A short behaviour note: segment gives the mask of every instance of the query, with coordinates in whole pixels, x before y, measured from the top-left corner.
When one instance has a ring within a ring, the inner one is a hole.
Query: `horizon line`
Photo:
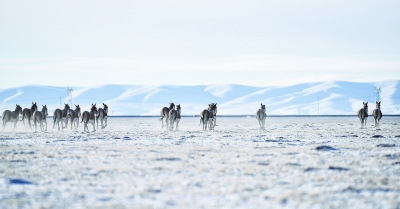
[[[337,115],[267,115],[267,117],[351,117],[358,116],[355,114],[351,114],[347,115],[343,114],[339,114]],[[151,118],[156,117],[161,117],[157,115],[116,115],[112,116],[108,115],[108,117],[132,117],[147,117]],[[248,114],[250,115],[217,115],[217,117],[256,117],[252,114],[253,115]],[[200,115],[196,114],[194,115],[181,115],[181,117],[200,117]],[[396,117],[400,117],[400,114],[388,114],[386,115],[383,116]]]

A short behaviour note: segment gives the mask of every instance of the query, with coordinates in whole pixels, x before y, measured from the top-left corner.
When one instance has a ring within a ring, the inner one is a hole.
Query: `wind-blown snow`
[[[208,92],[215,96],[220,98],[224,97],[225,93],[229,92],[231,90],[231,86],[229,85],[209,85],[211,86],[207,86],[204,91]]]
[[[325,92],[330,89],[332,88],[339,87],[335,82],[323,82],[325,83],[318,84],[309,88],[303,90],[304,96],[305,96],[319,92]]]
[[[238,98],[232,100],[225,103],[226,105],[235,104],[240,104],[250,100],[253,96],[265,94],[264,93],[269,90],[271,89],[262,89],[244,96],[242,96]]]
[[[349,101],[351,104],[352,109],[356,114],[358,110],[364,107],[362,106],[364,105],[362,105],[364,101],[362,100],[361,100],[350,98]]]
[[[385,107],[384,109],[382,108],[385,112],[390,112],[393,114],[400,114],[399,104],[396,104],[392,97],[394,96],[398,88],[397,87],[399,83],[398,81],[389,81],[387,82],[381,82],[376,84],[377,87],[381,87],[381,93],[380,98],[381,96],[381,101],[384,101]],[[375,109],[375,103],[373,103],[373,109]]]
[[[11,100],[23,94],[23,92],[19,90],[18,91],[15,95],[13,95],[4,99],[2,103],[6,103]]]
[[[72,98],[74,99],[78,97],[82,94],[92,89],[100,88],[104,85],[96,85],[98,86],[93,86],[81,88],[72,91]],[[68,97],[66,97],[65,100],[65,102],[68,102]]]
[[[124,100],[129,98],[135,96],[142,94],[146,94],[145,99],[147,96],[146,92],[147,93],[153,90],[156,87],[141,86],[139,87],[133,87],[128,89],[119,96],[116,98],[110,99],[112,100],[107,100],[108,103],[116,103],[116,102]]]

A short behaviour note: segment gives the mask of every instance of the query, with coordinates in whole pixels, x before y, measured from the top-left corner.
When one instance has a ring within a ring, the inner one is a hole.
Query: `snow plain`
[[[162,131],[160,121],[155,117],[110,118],[106,129],[84,134],[81,123],[77,133],[68,129],[63,132],[53,131],[50,119],[48,133],[26,131],[20,121],[14,133],[10,124],[0,134],[0,208],[288,208],[400,208],[400,117],[383,117],[380,129],[374,128],[371,116],[365,129],[360,129],[359,118],[355,117],[268,117],[266,123],[266,130],[259,130],[255,117],[219,117],[214,131],[202,131],[197,117],[182,117],[179,131]]]

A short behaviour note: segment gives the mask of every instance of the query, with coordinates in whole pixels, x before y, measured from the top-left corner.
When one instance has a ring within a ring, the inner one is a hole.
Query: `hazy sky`
[[[198,1],[94,1],[0,1],[0,89],[31,84],[66,86],[89,86],[101,84],[142,84],[151,85],[168,84],[183,85],[206,84],[241,84],[261,86],[284,85],[292,83],[334,80],[367,81],[376,81],[400,78],[400,1],[339,1],[231,1],[206,0]]]

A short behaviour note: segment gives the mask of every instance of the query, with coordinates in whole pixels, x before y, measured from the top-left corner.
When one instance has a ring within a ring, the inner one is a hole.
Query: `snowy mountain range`
[[[376,86],[381,88],[380,98],[382,102],[381,109],[384,114],[400,114],[400,81],[389,81],[374,83],[334,81],[331,82],[308,83],[279,87],[260,87],[237,85],[208,85],[186,86],[163,85],[159,86],[119,85],[107,85],[84,87],[72,87],[72,103],[80,105],[83,111],[89,110],[91,103],[96,103],[98,107],[102,107],[101,102],[106,103],[109,107],[109,115],[159,115],[160,109],[170,103],[181,104],[183,115],[197,115],[211,103],[218,103],[218,115],[253,115],[261,103],[266,104],[267,115],[355,115],[357,110],[361,108],[363,101],[369,102],[369,114],[375,107],[375,98],[374,90]],[[24,86],[0,90],[0,112],[7,109],[14,110],[17,103],[24,108],[30,108],[33,101],[37,103],[40,110],[43,104],[48,106],[50,116],[56,108],[64,107],[63,103],[71,104],[66,87],[42,86]]]

